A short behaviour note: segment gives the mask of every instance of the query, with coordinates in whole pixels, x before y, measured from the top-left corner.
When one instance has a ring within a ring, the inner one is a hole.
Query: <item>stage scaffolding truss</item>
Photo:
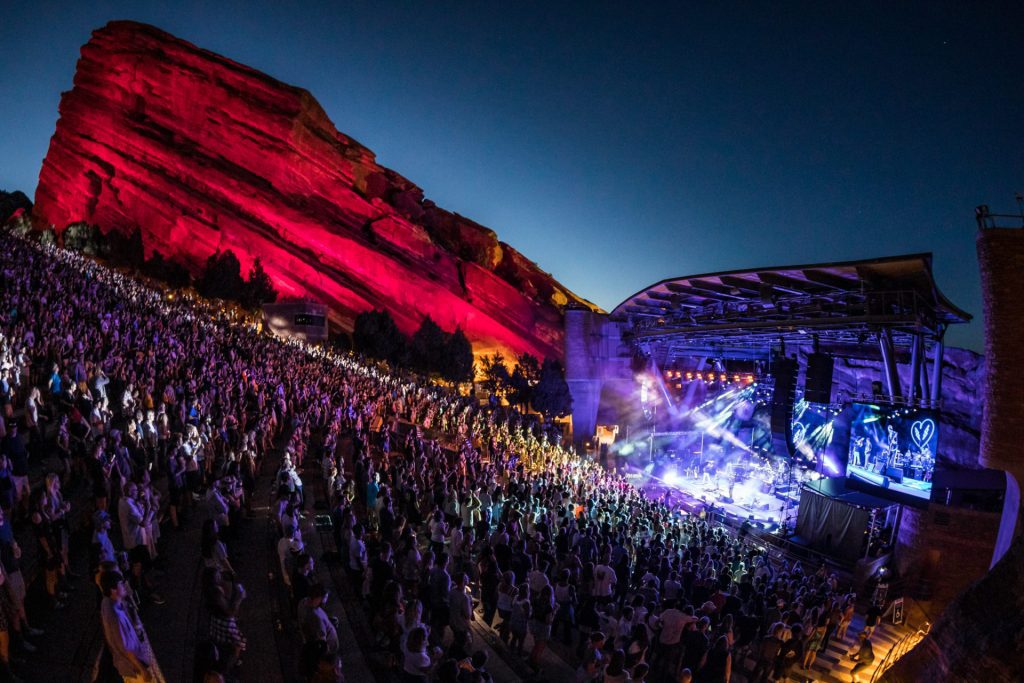
[[[932,254],[916,254],[855,261],[722,272],[663,280],[629,297],[611,312],[610,319],[626,326],[624,336],[638,353],[646,354],[661,368],[686,357],[767,360],[803,348],[835,356],[881,361],[888,399],[895,403],[937,404],[941,387],[941,363],[933,363],[931,383],[926,372],[927,356],[942,359],[944,333],[949,325],[968,322],[972,317],[949,301],[939,290],[932,275]],[[898,363],[910,363],[912,371],[911,385],[905,395],[898,383]]]

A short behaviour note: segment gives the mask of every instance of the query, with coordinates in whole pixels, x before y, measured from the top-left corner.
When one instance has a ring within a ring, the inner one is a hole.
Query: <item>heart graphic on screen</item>
[[[806,426],[801,423],[797,423],[794,427],[792,436],[792,440],[795,447],[798,447],[806,441]]]
[[[930,441],[935,433],[935,424],[933,420],[929,419],[923,419],[912,424],[911,431],[911,435],[914,443],[919,451],[924,451],[928,446]]]

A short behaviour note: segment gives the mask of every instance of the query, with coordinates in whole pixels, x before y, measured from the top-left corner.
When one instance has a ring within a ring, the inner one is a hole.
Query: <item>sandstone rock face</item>
[[[34,214],[37,224],[63,228],[76,220],[97,224],[105,231],[142,231],[147,254],[157,250],[197,272],[215,249],[233,249],[245,268],[258,256],[284,298],[310,296],[328,305],[332,324],[350,330],[356,314],[374,307],[387,309],[404,332],[412,332],[427,313],[446,330],[461,326],[478,350],[497,348],[554,357],[562,356],[563,308],[570,301],[591,307],[498,239],[493,231],[432,204],[415,184],[377,163],[373,152],[338,131],[310,93],[187,43],[153,27],[131,22],[113,22],[96,31],[82,50],[72,90],[62,96],[59,121],[40,175]]]

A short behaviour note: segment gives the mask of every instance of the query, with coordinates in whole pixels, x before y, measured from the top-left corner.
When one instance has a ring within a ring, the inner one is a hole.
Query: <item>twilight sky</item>
[[[976,316],[975,323],[950,330],[949,343],[981,350],[980,295],[974,245],[973,206],[984,202],[1005,213],[1017,211],[1013,192],[1024,191],[1024,155],[1020,141],[1024,97],[1023,4],[1015,3],[804,3],[705,3],[689,8],[657,3],[331,3],[319,11],[298,3],[176,3],[173,8],[150,3],[97,1],[88,3],[17,3],[6,8],[0,27],[0,189],[33,192],[55,123],[60,93],[70,88],[78,53],[92,30],[115,18],[143,21],[314,93],[339,129],[375,151],[379,161],[413,180],[438,204],[485,224],[572,289],[609,310],[633,292],[663,278],[729,269],[845,260],[932,250],[938,283],[950,299]]]

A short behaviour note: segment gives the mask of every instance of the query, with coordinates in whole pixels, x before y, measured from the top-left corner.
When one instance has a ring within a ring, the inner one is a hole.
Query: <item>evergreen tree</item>
[[[241,275],[241,265],[236,255],[230,249],[223,252],[217,251],[208,258],[203,272],[196,284],[197,289],[203,297],[236,301],[241,301],[245,283]]]
[[[141,268],[145,262],[143,237],[140,229],[136,227],[127,236],[116,230],[110,232],[107,236],[109,258],[116,264],[134,268]]]
[[[257,309],[265,303],[272,303],[277,300],[278,293],[274,287],[271,279],[262,266],[261,260],[258,256],[253,263],[248,279],[243,288],[242,304],[247,309]]]
[[[457,383],[472,381],[473,377],[474,358],[471,344],[460,327],[457,327],[455,331],[447,338],[444,349],[441,373],[445,379]]]
[[[511,403],[524,407],[529,405],[532,400],[533,388],[540,379],[540,363],[537,358],[528,353],[524,353],[518,357],[518,362],[509,379],[509,399]]]
[[[355,350],[368,356],[394,364],[400,364],[404,362],[408,347],[408,340],[397,327],[393,319],[387,311],[374,309],[359,314],[356,318],[353,333],[353,342]]]
[[[57,245],[57,240],[56,233],[52,227],[48,227],[39,232],[39,243],[46,246]]]
[[[567,383],[564,376],[564,371],[560,363],[556,359],[546,358],[543,363],[538,383],[533,387],[533,407],[544,416],[546,421],[550,421],[554,417],[563,417],[572,411],[572,397]]]
[[[179,288],[188,286],[191,282],[191,277],[187,269],[177,263],[167,260],[159,251],[154,250],[151,258],[144,262],[141,269],[145,275],[165,282],[172,287]]]
[[[481,360],[481,370],[484,378],[480,385],[491,394],[500,396],[509,390],[510,376],[506,365],[504,357],[499,351],[491,356],[484,356]]]
[[[448,336],[427,314],[420,327],[414,334],[411,341],[411,361],[414,368],[424,373],[439,372],[442,368],[445,348]]]

